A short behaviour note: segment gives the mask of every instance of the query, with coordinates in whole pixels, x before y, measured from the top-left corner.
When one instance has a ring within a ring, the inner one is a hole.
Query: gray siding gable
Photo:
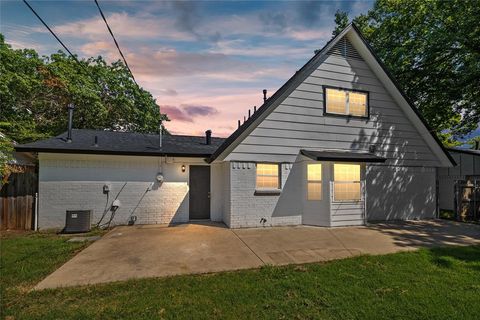
[[[351,24],[333,39],[296,73],[255,113],[219,147],[209,161],[235,160],[240,161],[270,161],[274,156],[277,160],[289,162],[293,157],[292,150],[282,150],[275,148],[270,151],[269,145],[260,145],[263,150],[260,154],[255,150],[241,150],[252,144],[247,139],[252,135],[257,138],[302,138],[301,148],[308,148],[309,144],[303,143],[309,139],[320,141],[338,141],[351,144],[348,149],[363,150],[371,144],[377,144],[383,147],[380,151],[392,153],[389,164],[451,167],[455,163],[418,112],[402,91],[355,26]],[[323,117],[323,85],[370,91],[371,116],[369,120]],[[327,143],[323,146],[314,148],[332,148],[331,143]],[[353,140],[341,135],[356,136]],[[421,155],[425,151],[432,156]],[[274,129],[272,136],[267,132]],[[302,134],[309,136],[303,138]]]
[[[268,161],[293,162],[300,149],[330,149],[368,151],[371,145],[376,145],[377,155],[388,158],[386,165],[431,166],[440,166],[438,159],[417,130],[364,60],[360,58],[359,53],[339,55],[333,47],[319,62],[314,70],[282,101],[256,127],[225,159],[232,161]],[[362,119],[323,115],[323,86],[330,86],[369,92],[370,119]],[[343,42],[351,52],[353,47],[349,40],[345,37]]]

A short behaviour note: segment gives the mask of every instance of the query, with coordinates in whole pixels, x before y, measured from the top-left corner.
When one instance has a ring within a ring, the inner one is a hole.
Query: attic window
[[[369,114],[368,97],[368,92],[364,91],[341,89],[340,88],[324,87],[324,113],[327,114],[342,115],[356,117],[368,118]]]

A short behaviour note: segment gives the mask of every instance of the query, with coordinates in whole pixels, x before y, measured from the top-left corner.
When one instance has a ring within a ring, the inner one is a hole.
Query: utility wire
[[[94,0],[95,3],[104,21],[109,32],[112,37],[117,48],[127,68],[135,83],[138,85],[132,72],[122,51],[121,50],[119,45],[114,35],[100,6],[97,0]]]
[[[56,39],[70,55],[76,62],[84,68],[85,68],[85,66],[81,64],[79,60],[77,58],[68,48],[60,39],[55,33],[39,15],[31,6],[26,0],[23,0],[23,1],[27,6],[42,23]]]

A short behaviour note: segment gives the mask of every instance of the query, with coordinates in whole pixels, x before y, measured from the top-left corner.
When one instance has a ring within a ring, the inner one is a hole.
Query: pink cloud
[[[175,108],[182,110],[180,105],[205,105],[216,106],[219,112],[202,117],[191,118],[191,122],[177,119],[167,112],[172,109],[166,109],[161,105],[161,111],[168,114],[172,121],[165,123],[166,128],[173,134],[188,134],[186,135],[196,134],[203,135],[205,130],[210,129],[213,131],[213,136],[220,137],[228,137],[237,127],[237,120],[242,118],[248,114],[248,109],[252,109],[254,104],[258,106],[261,104],[261,91],[249,90],[241,87],[237,89],[228,91],[224,89],[220,90],[204,92],[202,96],[196,92],[192,92],[185,95],[180,95],[177,97],[165,97],[162,102],[170,106],[179,106]]]
[[[162,114],[167,114],[168,118],[173,121],[182,121],[193,122],[193,119],[186,114],[179,108],[175,106],[171,105],[159,105]]]
[[[200,105],[183,105],[183,104],[178,107],[171,105],[159,105],[161,112],[167,114],[170,120],[180,121],[185,122],[193,122],[195,118],[215,115],[219,113],[219,111],[213,107]]]

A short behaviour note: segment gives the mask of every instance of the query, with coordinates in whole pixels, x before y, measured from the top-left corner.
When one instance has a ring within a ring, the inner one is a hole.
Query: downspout
[[[162,146],[162,130],[163,132],[162,127],[162,120],[159,120],[159,147],[161,150]]]
[[[436,213],[436,219],[440,219],[439,201],[439,185],[438,172],[438,168],[435,168],[435,183],[436,181],[435,190],[436,191],[435,198],[436,210],[435,215]]]
[[[34,231],[37,231],[38,229],[38,192],[36,192],[34,198]]]
[[[364,224],[366,227],[368,223],[367,212],[367,192],[366,183],[366,179],[361,183],[363,184],[364,194]]]

